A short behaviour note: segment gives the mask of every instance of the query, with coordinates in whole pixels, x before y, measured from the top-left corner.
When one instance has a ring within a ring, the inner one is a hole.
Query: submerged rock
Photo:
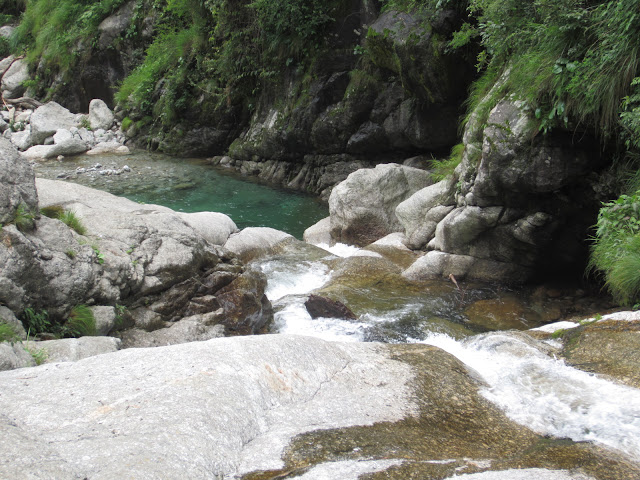
[[[339,318],[356,320],[357,318],[349,308],[341,302],[325,297],[311,294],[304,304],[312,318]]]

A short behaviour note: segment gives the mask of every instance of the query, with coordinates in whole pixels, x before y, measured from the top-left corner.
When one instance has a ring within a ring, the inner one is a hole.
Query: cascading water
[[[577,441],[595,441],[618,449],[640,460],[640,390],[619,385],[568,366],[562,361],[548,356],[522,339],[507,333],[492,333],[458,341],[447,336],[435,334],[422,341],[447,351],[478,372],[488,385],[481,392],[486,398],[501,407],[511,419],[539,433],[560,437],[567,437]]]
[[[541,434],[581,441],[594,441],[620,450],[636,458],[640,458],[640,390],[619,385],[568,366],[537,348],[533,339],[528,341],[516,334],[500,332],[477,335],[457,339],[446,333],[438,333],[438,327],[432,327],[417,339],[407,335],[399,337],[389,334],[382,339],[378,334],[372,339],[390,342],[398,341],[419,342],[436,346],[450,353],[479,373],[487,385],[481,392],[485,397],[499,406],[513,420],[528,427]],[[358,322],[342,319],[311,319],[304,306],[307,294],[323,286],[331,277],[331,271],[322,261],[308,262],[284,261],[276,259],[260,264],[270,283],[267,293],[276,310],[276,325],[279,332],[316,336],[329,340],[350,341],[366,341],[372,338],[371,332],[383,324],[399,324],[403,318],[419,316],[423,305],[408,303],[384,312],[369,312],[359,316]],[[347,256],[357,254],[357,249],[338,246],[331,251]]]

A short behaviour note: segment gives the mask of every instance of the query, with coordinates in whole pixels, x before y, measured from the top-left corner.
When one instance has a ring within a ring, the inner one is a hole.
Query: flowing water
[[[500,406],[512,419],[542,434],[600,442],[640,459],[640,390],[619,385],[575,369],[545,353],[517,335],[503,332],[483,333],[488,329],[469,321],[464,310],[475,301],[493,297],[497,293],[489,287],[471,287],[461,294],[451,283],[437,282],[415,290],[387,285],[351,291],[350,305],[358,317],[357,321],[342,319],[312,319],[303,306],[308,294],[332,282],[337,258],[360,254],[358,248],[341,245],[331,247],[323,245],[324,250],[316,249],[267,259],[257,264],[268,277],[267,295],[274,305],[276,332],[316,336],[330,340],[351,341],[420,342],[436,346],[448,351],[477,372],[487,384],[482,393],[486,398]],[[230,215],[240,228],[248,226],[268,226],[288,232],[301,239],[303,230],[328,214],[327,208],[313,198],[260,185],[210,166],[199,160],[175,160],[164,156],[138,153],[128,157],[76,157],[70,161],[45,163],[36,167],[38,176],[56,178],[62,171],[70,174],[70,180],[143,202],[161,204],[180,211],[219,211]],[[77,168],[89,168],[98,162],[107,167],[129,166],[133,172],[116,176],[105,176],[95,172],[74,174]],[[533,327],[524,322],[521,328]]]

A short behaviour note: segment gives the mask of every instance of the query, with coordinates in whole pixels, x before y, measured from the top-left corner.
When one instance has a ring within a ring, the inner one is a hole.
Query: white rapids
[[[425,337],[411,341],[434,345],[452,354],[480,375],[488,385],[481,392],[489,400],[496,404],[513,420],[541,434],[581,441],[593,441],[619,450],[640,460],[640,389],[623,386],[568,366],[561,360],[554,359],[535,346],[538,341],[527,342],[507,332],[483,334],[457,340],[444,333],[426,333]],[[274,305],[276,330],[280,333],[313,336],[336,341],[365,341],[370,327],[387,322],[391,323],[417,310],[419,305],[406,304],[401,308],[381,314],[368,313],[361,315],[359,321],[330,318],[312,319],[303,304],[308,294],[326,284],[331,279],[331,271],[323,261],[283,261],[274,259],[259,265],[268,278],[267,295]],[[342,256],[357,254],[357,249],[339,246],[330,248]],[[387,338],[391,342],[398,340]]]
[[[559,437],[568,437],[575,441],[594,441],[620,450],[636,458],[640,458],[640,390],[616,384],[599,377],[568,366],[562,361],[550,357],[518,338],[505,333],[495,333],[476,336],[464,341],[457,341],[445,335],[432,335],[422,342],[438,347],[454,355],[468,366],[478,372],[489,386],[481,391],[485,397],[499,406],[513,420],[539,433]]]

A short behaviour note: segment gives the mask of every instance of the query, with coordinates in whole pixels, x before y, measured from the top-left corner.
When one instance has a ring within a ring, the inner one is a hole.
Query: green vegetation
[[[20,204],[17,208],[14,214],[13,223],[19,231],[24,232],[32,231],[35,227],[35,216],[28,208],[25,204]]]
[[[64,223],[79,234],[84,236],[86,233],[86,229],[80,220],[73,211],[67,210],[60,205],[51,205],[40,209],[40,213],[50,218],[58,219]]]
[[[104,254],[102,254],[97,246],[93,245],[91,247],[93,250],[96,256],[97,261],[100,265],[104,264]]]
[[[85,305],[76,305],[71,311],[68,319],[62,329],[64,336],[80,337],[83,336],[96,336],[96,322],[93,313],[89,307]]]
[[[460,164],[465,149],[465,145],[461,143],[453,147],[450,155],[448,158],[440,160],[432,160],[431,165],[433,170],[431,174],[431,177],[434,182],[438,182],[452,175],[455,169]]]
[[[19,338],[13,326],[3,321],[0,321],[0,342],[10,342],[12,343],[20,339]]]
[[[24,309],[24,311],[20,319],[27,331],[35,335],[50,331],[52,324],[49,318],[48,312],[45,310],[36,311],[35,309],[29,307]]]
[[[37,365],[41,365],[45,363],[48,357],[48,353],[42,348],[36,348],[33,343],[28,340],[24,345],[24,349],[31,355]]]
[[[632,85],[639,73],[640,45],[636,40],[640,32],[640,17],[637,13],[637,3],[632,0],[602,1],[548,0],[470,0],[468,9],[472,17],[457,34],[452,42],[452,47],[460,47],[477,37],[484,48],[478,58],[478,68],[486,68],[486,75],[494,79],[508,68],[510,74],[506,80],[504,94],[513,93],[520,99],[526,100],[539,121],[542,131],[561,125],[580,123],[597,130],[603,139],[619,134],[621,123],[621,100],[626,97],[630,100],[625,108],[632,113],[627,116],[627,126],[633,130],[637,112],[633,113],[638,98],[633,98]],[[640,134],[640,130],[635,130],[635,138]]]
[[[16,42],[19,47],[27,48],[27,60],[32,66],[42,62],[42,68],[50,73],[62,72],[70,76],[72,68],[79,59],[81,54],[80,45],[88,46],[98,39],[98,26],[102,20],[125,2],[125,0],[105,0],[98,2],[87,2],[80,0],[61,0],[53,2],[46,0],[35,0],[27,2],[26,8],[16,33]]]
[[[156,36],[146,50],[143,63],[127,77],[116,94],[116,100],[129,112],[130,122],[152,114],[155,125],[171,126],[190,108],[197,108],[204,114],[239,106],[249,110],[264,82],[279,76],[285,67],[298,65],[310,59],[326,42],[325,34],[335,18],[340,0],[286,0],[275,2],[264,0],[247,1],[243,0],[169,0],[155,2],[153,7],[159,17]],[[157,88],[162,79],[162,88]]]
[[[633,195],[622,195],[617,200],[606,203],[600,211],[589,265],[592,270],[600,270],[604,276],[606,286],[617,300],[623,305],[630,306],[640,301],[640,191]]]

